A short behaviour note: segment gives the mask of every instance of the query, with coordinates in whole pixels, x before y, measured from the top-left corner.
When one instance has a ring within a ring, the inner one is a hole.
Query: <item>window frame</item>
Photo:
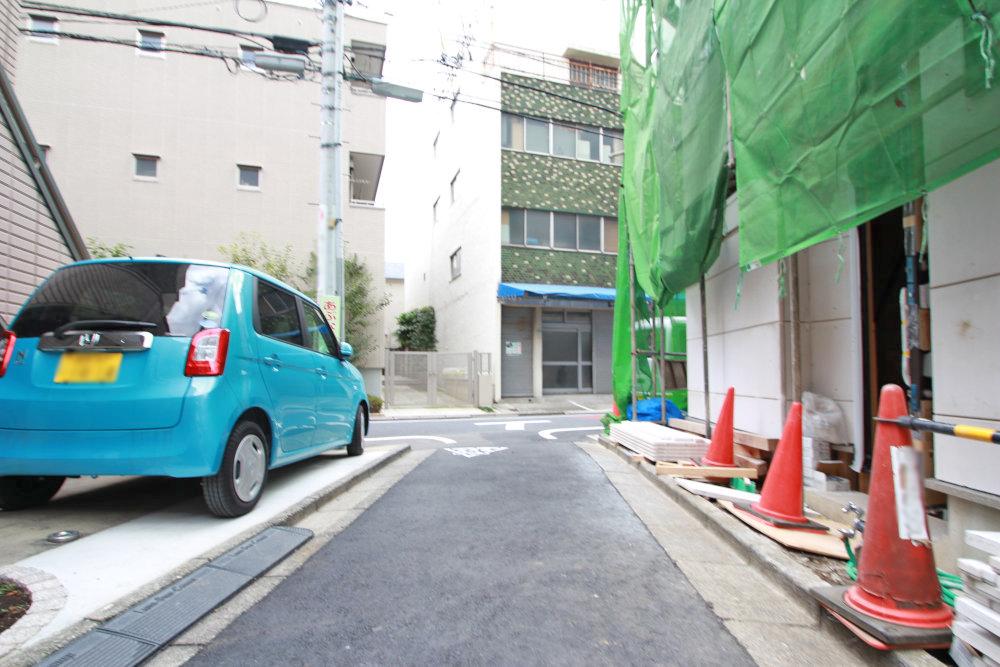
[[[45,14],[35,14],[29,13],[27,16],[27,29],[28,39],[35,42],[53,44],[59,44],[60,24],[59,17]],[[53,27],[53,31],[39,31],[34,28],[34,23],[36,19],[46,21],[51,21]]]
[[[572,213],[506,206],[501,208],[501,246],[546,249],[556,251],[609,255],[618,255],[618,250],[612,251],[606,249],[607,240],[604,227],[610,222],[614,224],[618,224],[618,219],[612,216]],[[571,248],[560,247],[555,245],[555,214],[575,216],[576,248]],[[538,244],[528,243],[528,213],[532,211],[547,214],[549,230],[548,235],[548,244]],[[596,249],[580,248],[580,217],[593,218],[598,221],[599,228],[600,248]],[[510,212],[520,211],[523,236],[523,241],[519,243],[510,241]],[[508,240],[504,241],[502,232],[504,211],[507,213],[508,235]]]
[[[133,180],[148,182],[158,182],[160,173],[159,170],[159,164],[161,160],[161,156],[148,153],[132,153],[133,159],[133,170],[132,174]],[[152,176],[142,175],[138,173],[138,166],[141,159],[150,159],[153,161],[155,174]]]
[[[340,350],[340,344],[330,323],[326,318],[322,310],[315,305],[293,294],[297,301],[300,326],[300,332],[303,343],[302,347],[309,351],[319,355],[343,360]],[[333,344],[329,353],[324,353],[313,348],[308,342],[306,338],[307,329],[306,325],[307,321],[306,312],[307,307],[313,309],[319,317],[321,322],[325,324],[327,328],[327,332],[331,337]]]
[[[547,155],[558,158],[611,165],[621,167],[623,161],[620,157],[617,163],[612,156],[613,152],[609,150],[607,160],[603,159],[605,138],[617,138],[624,142],[623,130],[588,125],[557,121],[550,119],[542,119],[506,111],[501,111],[501,149],[540,155]],[[548,137],[548,151],[542,151],[528,148],[528,132],[529,122],[547,123]],[[522,142],[522,147],[518,148],[512,145],[505,145],[503,135],[503,116],[520,119],[522,130],[521,134]],[[573,155],[563,155],[555,152],[555,130],[556,126],[574,130],[574,140]],[[596,135],[597,139],[597,158],[579,157],[578,149],[581,132]]]
[[[451,281],[454,281],[461,277],[462,273],[462,248],[460,245],[449,257],[450,272],[451,276]]]
[[[238,190],[257,192],[261,191],[262,187],[262,168],[260,165],[256,165],[237,163],[237,177],[236,184]],[[244,169],[256,170],[257,180],[257,186],[246,185],[242,183],[242,179],[241,177]]]
[[[136,56],[149,57],[164,59],[167,45],[166,36],[164,32],[137,28],[136,33]],[[160,39],[159,49],[148,49],[143,47],[143,33],[150,35],[158,35]]]
[[[291,346],[314,351],[305,345],[304,324],[304,315],[302,308],[301,297],[278,285],[254,275],[253,289],[253,314],[252,318],[254,331],[260,336]],[[259,301],[260,283],[265,283],[269,288],[282,293],[292,298],[296,305],[295,311],[299,329],[299,343],[275,337],[263,331],[260,318]]]

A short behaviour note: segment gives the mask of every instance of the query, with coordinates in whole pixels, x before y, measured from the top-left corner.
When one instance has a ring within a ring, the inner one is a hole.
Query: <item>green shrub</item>
[[[398,328],[396,334],[402,349],[412,351],[435,351],[437,342],[436,335],[436,322],[434,309],[428,306],[405,312],[397,317]]]
[[[377,414],[381,413],[383,405],[383,399],[377,396],[368,393],[367,398],[371,414]]]

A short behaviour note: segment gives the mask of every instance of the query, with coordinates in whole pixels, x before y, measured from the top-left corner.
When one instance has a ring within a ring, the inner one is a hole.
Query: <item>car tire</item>
[[[202,478],[203,497],[208,508],[214,515],[221,517],[237,517],[250,512],[256,505],[261,495],[268,476],[269,442],[263,430],[255,421],[243,420],[235,426],[228,439],[219,470],[215,475]]]
[[[48,502],[59,490],[65,481],[66,477],[38,476],[9,476],[0,478],[0,510],[8,511],[25,509],[42,505]]]
[[[347,447],[347,456],[361,456],[364,451],[364,413],[363,408],[359,405],[357,409],[352,438]]]

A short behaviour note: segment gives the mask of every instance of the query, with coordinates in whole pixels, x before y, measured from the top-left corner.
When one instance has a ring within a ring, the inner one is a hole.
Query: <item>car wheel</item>
[[[352,437],[350,442],[347,447],[347,452],[348,456],[358,456],[364,453],[363,445],[364,441],[364,414],[363,409],[360,405],[357,409]]]
[[[247,420],[238,423],[229,436],[218,474],[202,479],[203,496],[210,512],[221,517],[234,517],[244,515],[254,508],[259,499],[267,478],[268,454],[267,438],[260,426],[255,422]]]
[[[65,481],[65,477],[37,476],[11,476],[7,477],[0,477],[0,509],[5,511],[25,509],[45,504],[57,493]]]

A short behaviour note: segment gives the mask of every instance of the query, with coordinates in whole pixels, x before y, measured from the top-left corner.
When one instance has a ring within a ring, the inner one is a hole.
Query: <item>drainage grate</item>
[[[48,667],[70,665],[77,667],[128,667],[140,663],[186,629],[312,537],[312,532],[306,529],[291,527],[272,527],[251,538],[214,560],[127,610],[102,626],[84,635],[50,656],[39,665]]]

